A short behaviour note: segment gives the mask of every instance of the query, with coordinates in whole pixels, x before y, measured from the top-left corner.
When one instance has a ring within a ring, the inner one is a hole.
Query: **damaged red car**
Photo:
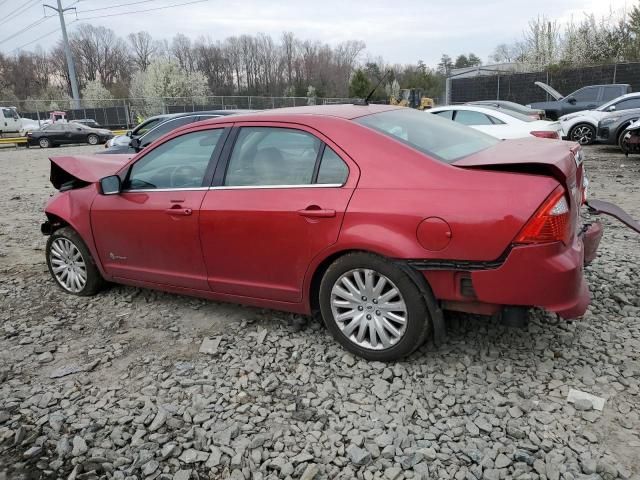
[[[365,358],[384,361],[402,358],[420,346],[428,336],[443,337],[443,310],[521,317],[528,307],[542,307],[567,319],[581,316],[590,303],[582,267],[594,258],[603,232],[600,223],[581,224],[580,209],[588,204],[599,212],[613,214],[637,230],[639,225],[614,205],[587,200],[587,183],[579,145],[537,138],[501,141],[445,119],[406,108],[377,105],[336,105],[276,110],[199,122],[172,132],[135,155],[52,157],[50,179],[59,192],[48,202],[42,232],[47,235],[46,260],[54,281],[66,292],[77,295],[94,295],[106,281],[306,314],[320,313],[329,331],[345,348]]]

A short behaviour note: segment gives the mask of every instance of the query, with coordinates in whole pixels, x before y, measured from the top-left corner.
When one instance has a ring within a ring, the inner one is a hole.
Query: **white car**
[[[425,111],[468,126],[500,139],[509,139],[526,138],[532,136],[553,139],[559,139],[564,136],[559,122],[543,120],[535,120],[528,116],[515,112],[487,107],[464,105],[453,105],[430,109]]]
[[[565,115],[559,118],[559,120],[568,139],[579,143],[582,145],[589,145],[595,141],[598,122],[604,118],[606,114],[613,111],[617,111],[640,108],[640,93],[629,93],[616,98],[608,102],[593,110],[585,110]]]

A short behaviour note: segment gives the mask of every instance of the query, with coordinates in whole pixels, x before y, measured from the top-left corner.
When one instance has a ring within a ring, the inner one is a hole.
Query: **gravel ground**
[[[640,291],[640,236],[610,220],[596,261],[587,270],[594,301],[582,321],[557,323],[554,316],[536,311],[527,330],[510,329],[479,316],[449,316],[447,343],[437,348],[430,342],[404,362],[388,364],[366,362],[345,353],[314,320],[283,313],[212,302],[116,285],[90,299],[63,294],[50,279],[44,261],[45,238],[39,234],[43,203],[54,191],[48,183],[48,154],[88,153],[92,147],[66,147],[52,152],[38,149],[0,151],[0,385],[0,479],[54,478],[173,479],[376,479],[587,479],[640,478]],[[616,202],[640,219],[640,157],[628,159],[607,146],[586,148],[592,196]],[[602,412],[587,401],[566,402],[571,388],[607,399]]]

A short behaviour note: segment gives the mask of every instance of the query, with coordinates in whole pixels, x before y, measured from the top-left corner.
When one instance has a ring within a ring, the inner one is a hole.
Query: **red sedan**
[[[52,157],[51,181],[60,192],[48,202],[42,232],[50,236],[45,250],[49,270],[60,288],[75,295],[93,295],[108,281],[306,314],[320,312],[331,334],[349,350],[368,359],[393,360],[413,352],[429,334],[441,335],[443,309],[487,314],[520,312],[537,305],[569,319],[584,314],[590,299],[582,265],[593,259],[603,231],[599,224],[581,225],[579,211],[586,200],[586,179],[579,145],[535,138],[502,142],[451,121],[410,109],[376,105],[341,105],[285,109],[200,122],[172,132],[136,155]],[[617,216],[637,229],[639,225],[609,204],[599,202],[591,207]]]

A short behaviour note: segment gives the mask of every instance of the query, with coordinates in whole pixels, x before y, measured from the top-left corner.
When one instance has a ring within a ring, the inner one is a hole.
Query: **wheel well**
[[[626,122],[619,127],[617,132],[616,133],[616,145],[619,145],[620,140],[621,136],[629,125],[634,122],[632,121],[628,121],[630,122]]]
[[[66,227],[71,225],[70,224],[61,218],[56,215],[50,213],[46,213],[46,215],[48,219],[51,226],[51,233],[52,233],[61,228],[62,228]]]
[[[313,316],[320,311],[319,300],[319,294],[320,284],[325,272],[334,261],[343,256],[352,253],[358,252],[373,253],[363,250],[343,250],[345,251],[336,252],[325,259],[319,264],[314,273],[310,284],[309,295],[310,308]]]

